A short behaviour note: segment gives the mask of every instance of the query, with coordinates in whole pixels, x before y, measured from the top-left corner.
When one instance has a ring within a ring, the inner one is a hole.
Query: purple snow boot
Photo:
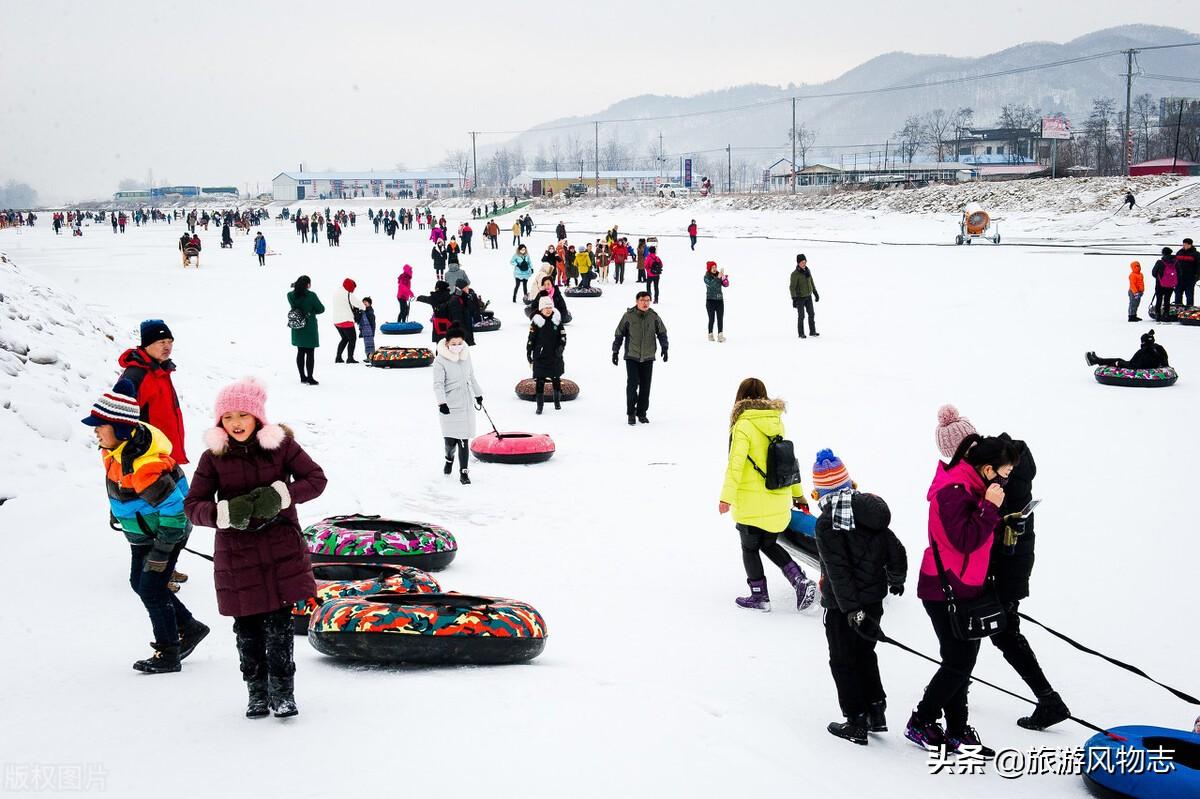
[[[770,603],[767,588],[767,584],[765,579],[748,579],[748,583],[751,592],[749,596],[736,598],[735,602],[741,608],[760,610],[764,612],[770,612]]]
[[[929,750],[935,750],[947,744],[946,737],[941,724],[936,721],[927,723],[922,721],[914,710],[910,717],[904,734],[906,738],[920,747]]]
[[[803,611],[810,607],[814,602],[816,594],[816,584],[812,581],[807,579],[802,569],[794,561],[788,563],[783,569],[783,573],[795,589],[797,596],[797,609]]]

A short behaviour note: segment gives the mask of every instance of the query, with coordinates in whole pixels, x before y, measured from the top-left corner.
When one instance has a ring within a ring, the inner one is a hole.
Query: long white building
[[[282,172],[273,179],[273,196],[276,201],[291,202],[295,201],[360,197],[384,197],[404,192],[413,198],[435,197],[464,191],[464,179],[454,171],[306,172]]]

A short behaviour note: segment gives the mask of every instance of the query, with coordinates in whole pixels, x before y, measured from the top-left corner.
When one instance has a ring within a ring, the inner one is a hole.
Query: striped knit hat
[[[140,420],[140,409],[136,396],[136,389],[128,379],[121,379],[114,385],[113,389],[104,393],[93,405],[89,416],[81,420],[83,424],[95,427],[106,425],[112,425],[118,439],[127,439]]]
[[[813,479],[815,491],[818,497],[822,497],[827,494],[853,487],[849,473],[840,459],[829,449],[824,449],[817,452],[813,470]]]

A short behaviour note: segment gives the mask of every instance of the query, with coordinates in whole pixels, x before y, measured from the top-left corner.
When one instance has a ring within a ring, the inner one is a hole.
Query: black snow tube
[[[495,331],[501,329],[501,320],[495,317],[490,317],[472,324],[472,328],[473,332],[478,333]]]
[[[575,298],[592,298],[602,296],[603,292],[601,288],[597,287],[591,287],[585,288],[577,286],[563,289],[564,296]]]
[[[1165,387],[1173,385],[1178,381],[1177,371],[1171,367],[1166,367],[1155,369],[1132,369],[1116,367],[1098,366],[1095,370],[1094,375],[1097,382],[1105,385],[1143,387]]]
[[[531,660],[543,651],[547,634],[545,622],[540,613],[530,605],[515,600],[450,593],[438,594],[383,593],[330,601],[319,607],[311,618],[308,640],[318,652],[335,657],[377,663],[410,663],[444,665],[473,664],[510,664]]]

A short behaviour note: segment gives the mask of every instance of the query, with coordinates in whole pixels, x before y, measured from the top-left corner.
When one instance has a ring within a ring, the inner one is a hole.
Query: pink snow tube
[[[549,460],[555,452],[554,441],[546,434],[538,434],[523,432],[506,432],[498,434],[493,432],[476,437],[471,444],[471,450],[480,461],[500,463],[519,464],[539,463]]]

